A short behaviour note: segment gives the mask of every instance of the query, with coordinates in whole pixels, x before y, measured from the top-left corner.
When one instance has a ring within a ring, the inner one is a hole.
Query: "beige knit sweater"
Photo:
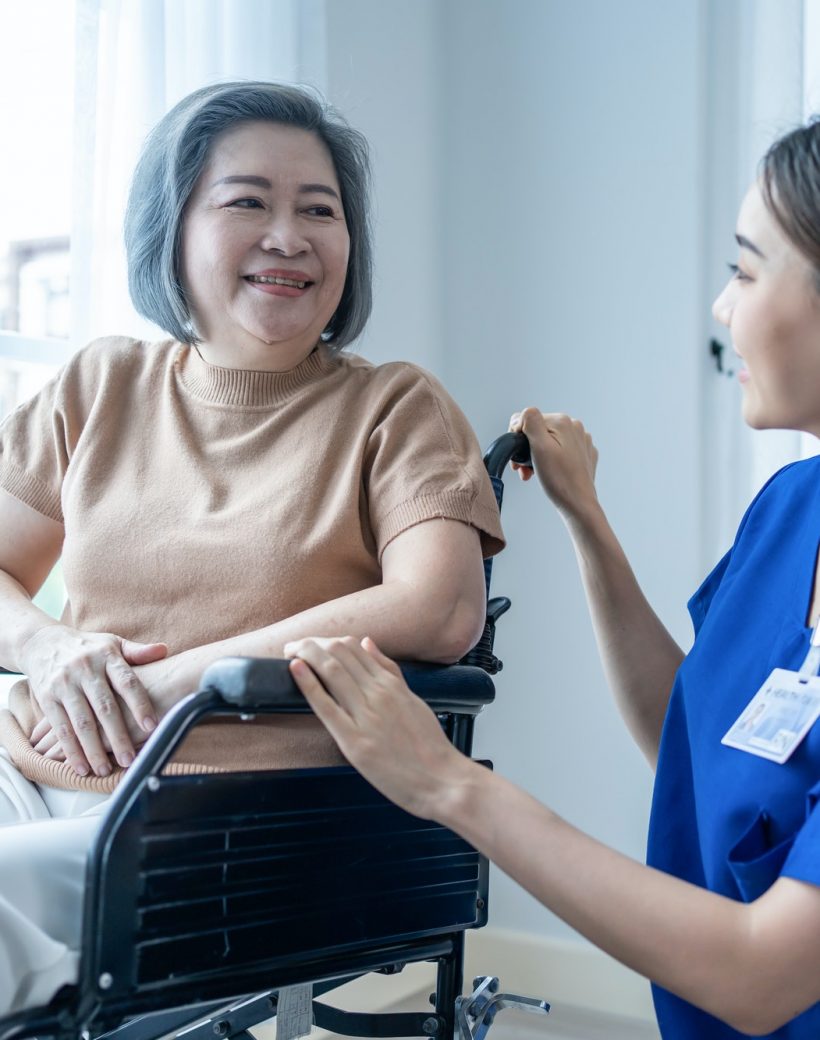
[[[377,366],[348,354],[331,358],[321,346],[293,370],[283,373],[223,369],[206,364],[196,350],[173,341],[150,344],[126,338],[105,338],[85,347],[34,399],[17,409],[0,428],[0,486],[38,511],[64,524],[63,568],[68,597],[65,619],[81,630],[109,632],[138,641],[166,641],[172,654],[272,624],[306,609],[381,582],[380,555],[392,538],[415,524],[438,516],[460,520],[479,529],[486,556],[504,545],[497,509],[474,435],[455,403],[428,373],[404,362]],[[338,753],[315,718],[269,717],[250,724],[224,719],[200,725],[182,745],[171,769],[189,771],[280,767],[338,760]],[[64,788],[113,789],[120,776],[79,778],[69,766],[37,755],[27,738],[40,713],[23,681],[12,692],[9,711],[0,712],[0,740],[24,775],[37,782]]]

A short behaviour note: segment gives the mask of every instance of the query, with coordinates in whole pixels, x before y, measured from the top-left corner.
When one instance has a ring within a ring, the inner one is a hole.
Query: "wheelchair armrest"
[[[113,796],[112,803],[123,807],[138,795],[146,778],[158,776],[189,730],[201,719],[207,716],[236,713],[245,715],[266,714],[310,714],[311,710],[292,678],[286,660],[276,659],[231,657],[217,661],[203,673],[199,691],[178,702],[162,720]],[[494,700],[495,691],[491,677],[479,667],[459,665],[446,666],[407,662],[399,664],[409,687],[439,715],[473,717]]]
[[[310,709],[290,674],[287,661],[278,659],[230,657],[216,662],[204,672],[200,688],[219,692],[225,704],[244,712],[309,713]],[[483,706],[493,701],[495,693],[491,678],[481,668],[459,665],[446,666],[413,662],[400,662],[402,673],[409,687],[438,713],[477,714]]]

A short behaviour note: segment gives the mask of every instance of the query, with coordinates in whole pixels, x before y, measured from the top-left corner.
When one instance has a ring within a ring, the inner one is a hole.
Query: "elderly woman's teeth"
[[[298,281],[281,277],[265,276],[259,276],[251,275],[246,277],[246,280],[255,283],[273,284],[294,287],[301,289],[305,287],[308,283],[304,281]]]

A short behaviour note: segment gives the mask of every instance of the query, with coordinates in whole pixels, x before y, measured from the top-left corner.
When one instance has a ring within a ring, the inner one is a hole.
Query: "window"
[[[75,6],[73,0],[30,0],[25,4],[9,5],[4,13],[0,42],[0,89],[3,97],[15,100],[4,108],[3,128],[6,160],[0,166],[0,419],[38,391],[70,354],[70,249],[73,148],[74,38]],[[59,615],[65,595],[59,566],[50,575],[35,602],[52,615]]]
[[[154,0],[27,0],[23,3],[0,5],[0,89],[3,97],[14,100],[4,109],[5,161],[0,167],[0,418],[37,391],[80,345],[100,334],[121,333],[154,338],[160,333],[134,313],[128,295],[121,227],[127,185],[144,136],[168,108],[191,89],[221,78],[291,79],[304,35],[318,42],[306,49],[319,61],[321,34],[317,12],[295,0]],[[51,575],[40,603],[51,612],[60,609],[59,575]]]
[[[0,331],[13,334],[0,336],[0,416],[37,389],[69,353],[70,312],[69,285],[72,186],[74,61],[74,0],[32,0],[6,9],[0,34],[0,92],[15,102],[4,109],[4,155],[15,158],[0,165]],[[62,348],[44,352],[31,342],[45,338],[62,341]]]

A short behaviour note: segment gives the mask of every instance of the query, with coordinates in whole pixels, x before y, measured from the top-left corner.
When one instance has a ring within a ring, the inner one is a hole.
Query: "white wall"
[[[703,369],[705,322],[700,249],[704,25],[702,4],[658,4],[652,0],[558,2],[554,0],[416,0],[412,5],[390,0],[332,0],[327,6],[328,94],[374,143],[378,196],[378,307],[362,352],[375,359],[404,356],[434,369],[461,403],[485,444],[504,428],[511,410],[532,403],[581,416],[601,446],[599,490],[647,593],[677,637],[689,641],[684,602],[701,577],[699,533],[699,384]],[[583,828],[637,858],[643,855],[652,778],[608,700],[571,551],[562,527],[536,487],[508,483],[504,519],[511,546],[497,564],[494,591],[510,595],[515,605],[501,627],[499,645],[507,666],[497,682],[498,702],[479,723],[478,752]],[[503,928],[563,937],[566,928],[512,884],[496,874],[490,921]]]
[[[376,246],[375,302],[372,319],[356,349],[376,362],[397,359],[411,360],[441,375],[441,302],[443,291],[440,263],[442,232],[440,219],[441,161],[438,134],[438,114],[441,103],[440,82],[444,53],[440,32],[441,0],[327,0],[326,9],[327,96],[370,141],[373,157]]]
[[[520,0],[515,5],[457,0],[447,4],[446,127],[442,172],[447,187],[445,376],[485,441],[523,404],[569,412],[583,419],[601,448],[598,489],[651,601],[681,639],[689,639],[682,607],[699,574],[698,420],[699,346],[702,335],[698,212],[701,204],[700,47],[699,4],[657,4],[649,0],[591,0],[570,4]],[[478,745],[508,774],[586,830],[635,857],[643,856],[651,777],[610,704],[594,648],[574,558],[561,524],[534,486],[510,485],[504,515],[511,548],[497,566],[496,589],[510,594],[515,608],[500,638],[508,665],[498,683],[499,704],[486,719]],[[494,921],[506,927],[559,934],[563,928],[517,888],[501,882],[494,889]]]

